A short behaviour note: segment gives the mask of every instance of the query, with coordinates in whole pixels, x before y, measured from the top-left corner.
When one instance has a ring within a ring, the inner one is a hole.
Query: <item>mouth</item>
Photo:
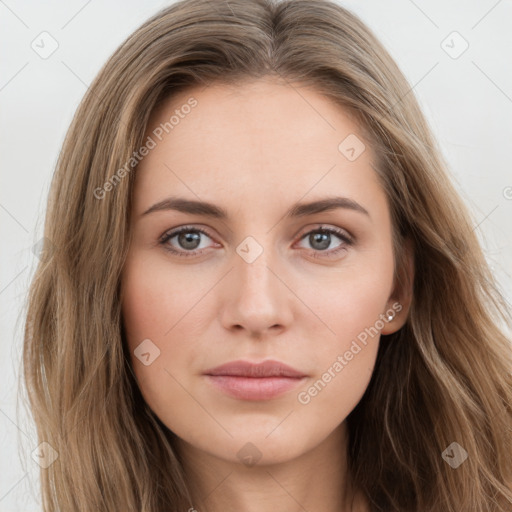
[[[243,400],[268,400],[282,395],[300,385],[308,377],[304,373],[278,361],[267,360],[261,363],[253,363],[246,361],[234,361],[208,370],[203,374],[216,389],[232,397]]]

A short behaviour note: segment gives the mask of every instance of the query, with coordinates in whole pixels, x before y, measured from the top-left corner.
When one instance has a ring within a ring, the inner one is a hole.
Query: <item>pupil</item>
[[[327,248],[328,248],[330,240],[330,234],[328,233],[317,233],[313,235],[312,234],[313,240],[312,244],[313,248],[315,242],[320,241],[321,242],[319,247],[317,246],[318,249],[323,250]]]
[[[179,236],[179,243],[185,248],[191,249],[195,249],[197,247],[197,243],[199,240],[199,233],[193,233],[187,232],[189,233],[181,233]]]

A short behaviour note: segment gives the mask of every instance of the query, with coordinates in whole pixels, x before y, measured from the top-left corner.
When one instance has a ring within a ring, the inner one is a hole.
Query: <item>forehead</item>
[[[318,142],[318,138],[325,139],[325,148],[342,135],[356,134],[363,138],[361,128],[350,110],[339,105],[310,87],[305,85],[284,83],[275,79],[266,78],[237,84],[224,84],[214,83],[207,86],[195,86],[172,96],[163,101],[153,112],[148,124],[147,135],[151,134],[154,129],[161,128],[163,138],[171,134],[176,141],[187,139],[192,130],[197,137],[196,142],[218,142],[227,132],[237,136],[235,140],[223,140],[223,147],[231,145],[231,149],[236,150],[235,144],[251,139],[254,143],[264,141],[271,143],[273,150],[277,146],[283,149],[300,146],[303,141]],[[203,135],[208,135],[208,141],[203,140]]]
[[[308,193],[313,195],[338,192],[342,195],[348,193],[361,197],[364,193],[379,192],[379,187],[373,165],[373,152],[364,140],[361,128],[350,112],[309,87],[285,84],[266,79],[235,85],[215,84],[190,88],[167,99],[152,114],[145,135],[153,139],[155,146],[139,163],[136,173],[136,199],[134,204],[138,211],[178,190],[202,198],[222,196],[227,202],[244,197],[251,200],[252,205],[258,197],[263,203],[282,199],[289,194],[291,203]]]

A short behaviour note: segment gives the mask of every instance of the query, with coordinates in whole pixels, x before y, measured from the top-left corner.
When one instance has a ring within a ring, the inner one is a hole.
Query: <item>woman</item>
[[[38,268],[30,293],[24,352],[24,376],[40,440],[48,443],[59,456],[40,472],[45,510],[283,510],[443,512],[462,510],[504,512],[512,508],[512,411],[511,346],[502,329],[512,321],[484,258],[467,211],[447,176],[446,166],[407,81],[372,32],[352,13],[326,0],[208,2],[184,0],[161,11],[136,30],[111,57],[89,89],[73,120],[58,162],[49,199],[44,236],[55,250]]]

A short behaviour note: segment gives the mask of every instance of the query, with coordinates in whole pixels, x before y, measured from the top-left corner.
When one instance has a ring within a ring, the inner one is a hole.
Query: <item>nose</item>
[[[271,332],[280,332],[291,324],[293,317],[292,306],[293,294],[287,286],[285,273],[282,265],[278,264],[271,254],[271,250],[266,248],[253,262],[248,262],[237,254],[234,255],[234,267],[227,277],[227,282],[224,287],[221,316],[224,327],[230,330],[238,330],[245,329],[252,336],[258,337]]]

